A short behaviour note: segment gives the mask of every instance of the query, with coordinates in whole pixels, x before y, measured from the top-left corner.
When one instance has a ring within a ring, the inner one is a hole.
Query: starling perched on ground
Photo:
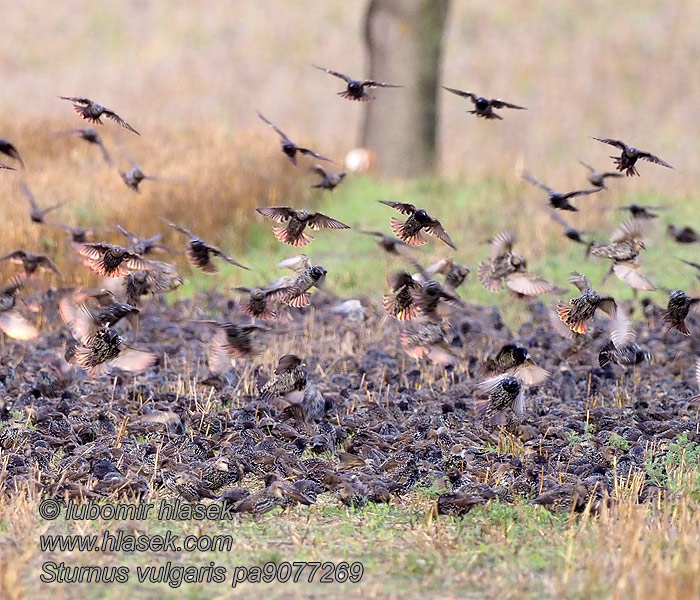
[[[477,276],[487,291],[498,292],[502,287],[504,282],[514,293],[530,296],[554,292],[557,288],[538,276],[527,271],[527,263],[525,257],[512,251],[517,238],[513,232],[509,230],[504,230],[491,239],[491,253],[490,262],[480,262],[477,271]]]
[[[141,135],[136,130],[113,111],[85,97],[66,97],[62,96],[59,98],[72,102],[75,112],[85,119],[94,123],[102,124],[101,117],[104,116],[113,120],[123,127],[138,135]]]
[[[668,303],[667,309],[663,317],[668,326],[668,329],[675,329],[684,335],[691,335],[685,322],[690,310],[700,302],[700,298],[692,298],[688,296],[681,290],[676,290],[671,293]]]
[[[401,321],[415,318],[419,312],[419,308],[413,291],[418,289],[420,285],[411,274],[405,271],[392,272],[387,277],[387,282],[394,295],[384,295],[382,303],[387,313],[391,316]]]
[[[579,163],[589,170],[588,182],[592,185],[597,188],[607,189],[605,185],[605,179],[610,177],[615,178],[619,178],[623,176],[620,172],[600,172],[590,165],[579,159]]]
[[[76,129],[63,131],[56,134],[57,136],[76,135],[88,143],[97,145],[101,149],[103,157],[106,163],[111,166],[113,163],[112,159],[107,150],[103,142],[101,137],[95,129],[91,127],[86,128]]]
[[[89,242],[76,245],[75,248],[80,255],[84,257],[84,264],[99,275],[105,277],[122,277],[132,271],[146,268],[146,261],[139,255],[120,246],[101,242],[93,243]]]
[[[475,506],[484,505],[489,501],[489,497],[471,495],[463,492],[458,491],[450,493],[440,494],[437,500],[437,514],[461,517],[470,512]],[[496,498],[495,493],[492,493],[491,498]]]
[[[154,364],[156,360],[156,355],[150,352],[146,352],[123,346],[123,338],[112,328],[103,328],[94,333],[89,340],[85,340],[87,344],[81,342],[77,345],[70,348],[67,354],[68,361],[76,364],[87,371],[89,375],[100,375],[114,369],[136,372],[144,370]]]
[[[283,303],[296,308],[302,308],[310,304],[310,296],[308,292],[312,287],[317,286],[324,280],[327,272],[322,266],[313,266],[306,255],[301,255],[290,261],[283,261],[280,266],[284,264],[293,270],[298,273],[297,277],[287,288],[282,298]]]
[[[587,276],[574,272],[569,279],[581,292],[580,296],[570,300],[569,304],[559,303],[557,310],[558,318],[574,332],[581,334],[586,333],[586,324],[594,317],[596,310],[600,308],[610,316],[615,316],[617,309],[616,301],[610,296],[602,296],[593,290]]]
[[[535,363],[530,357],[527,349],[514,343],[503,345],[495,356],[486,360],[485,367],[492,374],[499,374],[508,373],[513,375],[527,385],[532,386],[540,385],[550,376],[549,372],[535,364]]]
[[[37,204],[34,196],[25,182],[23,180],[20,184],[22,190],[30,205],[30,218],[34,223],[41,224],[45,224],[45,219],[47,214],[59,208],[67,203],[66,201],[57,203],[45,209],[40,209]]]
[[[399,249],[402,248],[407,248],[410,246],[405,242],[397,238],[380,232],[372,231],[360,231],[360,233],[373,236],[378,239],[377,246],[387,253],[397,256],[401,256]]]
[[[309,212],[303,209],[296,209],[286,206],[279,207],[267,207],[255,209],[258,213],[278,223],[286,223],[286,225],[273,227],[273,231],[276,238],[283,243],[294,246],[303,246],[311,242],[314,238],[304,233],[304,229],[308,226],[311,230],[330,229],[349,229],[349,227],[337,220],[317,212]]]
[[[649,219],[658,218],[658,215],[650,211],[655,210],[661,210],[667,207],[663,206],[644,206],[638,205],[633,203],[633,204],[622,206],[617,209],[620,210],[628,210],[631,214],[634,219]]]
[[[0,258],[0,261],[5,260],[9,260],[14,263],[23,265],[24,273],[28,276],[34,275],[38,269],[51,271],[61,278],[61,274],[53,261],[46,255],[41,254],[36,254],[22,250],[17,250]]]
[[[566,238],[575,242],[583,244],[587,243],[582,237],[582,232],[572,227],[554,210],[550,209],[548,212],[551,218],[556,222],[561,225],[564,229],[564,234]]]
[[[267,475],[265,482],[265,487],[261,490],[245,498],[235,506],[234,512],[239,513],[249,512],[256,516],[264,514],[279,506],[288,506],[290,502],[303,504],[308,506],[313,503],[310,499],[299,493],[287,482],[277,479],[275,475]]]
[[[417,360],[428,358],[437,364],[448,365],[454,365],[460,360],[460,356],[455,353],[446,340],[447,330],[442,323],[427,319],[413,326],[407,327],[401,334],[401,342],[407,354]]]
[[[495,119],[502,120],[501,116],[493,112],[493,109],[509,108],[513,109],[526,110],[526,108],[497,99],[488,99],[484,97],[480,97],[473,93],[443,86],[443,89],[461,97],[470,99],[474,105],[474,110],[468,111],[471,114],[475,114],[479,117],[487,119]]]
[[[24,163],[16,147],[12,143],[5,139],[0,138],[0,152],[8,156],[17,160],[23,169],[25,168]]]
[[[428,242],[422,235],[420,231],[424,230],[429,235],[436,237],[455,250],[456,248],[450,237],[438,219],[431,218],[426,211],[422,209],[417,209],[413,204],[380,200],[379,202],[395,209],[402,214],[410,216],[405,222],[395,218],[391,219],[391,229],[397,237],[411,245],[422,246]]]
[[[614,146],[622,151],[620,157],[611,156],[614,160],[617,170],[621,172],[626,172],[627,176],[639,175],[635,167],[635,163],[640,159],[644,160],[669,168],[673,169],[673,167],[658,157],[648,152],[630,146],[619,140],[604,138],[600,138],[591,136],[592,138],[600,142]]]
[[[272,287],[263,289],[242,287],[235,287],[233,291],[248,295],[247,301],[240,304],[241,312],[252,317],[265,320],[269,319],[273,319],[277,317],[277,312],[272,305],[273,300],[279,297],[286,292],[286,288],[282,287]]]
[[[163,234],[157,234],[149,238],[144,238],[136,234],[126,230],[121,225],[116,225],[117,230],[130,241],[130,250],[142,256],[146,256],[154,251],[159,250],[173,254],[176,252],[160,243],[160,240],[163,236]]]
[[[232,364],[232,358],[249,357],[259,353],[260,349],[254,347],[252,336],[256,331],[266,331],[267,327],[262,327],[251,324],[239,325],[231,322],[221,323],[208,320],[199,322],[217,325],[218,329],[208,347],[209,368],[213,373],[222,374],[228,371]]]
[[[365,92],[365,88],[375,88],[379,87],[388,88],[399,88],[404,86],[384,83],[369,79],[361,80],[356,80],[339,72],[321,67],[316,65],[311,65],[316,68],[327,73],[344,80],[347,84],[346,90],[337,93],[342,97],[351,100],[365,102],[376,99]]]
[[[199,503],[203,498],[216,499],[216,495],[204,485],[202,481],[193,474],[185,471],[177,472],[163,469],[162,472],[163,483],[165,487],[180,496],[187,502],[192,503]]]
[[[667,234],[674,239],[677,243],[684,244],[691,244],[700,241],[700,235],[692,227],[688,226],[679,227],[669,224],[667,227]]]
[[[36,338],[39,334],[38,329],[23,316],[15,307],[16,297],[19,290],[24,285],[24,279],[16,275],[7,283],[0,287],[0,330],[11,338],[22,340],[28,340]]]
[[[584,196],[599,192],[603,188],[597,188],[585,190],[579,190],[563,193],[558,192],[541,182],[533,176],[528,171],[522,171],[522,177],[534,185],[546,191],[549,196],[549,204],[552,208],[556,209],[572,211],[578,211],[578,209],[569,203],[569,199],[576,197]]]
[[[267,400],[303,390],[306,386],[307,382],[307,371],[306,366],[300,358],[294,355],[285,355],[280,358],[272,378],[263,385],[260,389],[260,396],[262,400]]]
[[[335,172],[329,172],[320,165],[315,165],[311,170],[322,178],[320,182],[312,186],[312,188],[329,190],[331,191],[340,184],[347,174],[347,171]]]
[[[217,247],[211,245],[195,235],[190,231],[176,224],[165,221],[170,227],[188,237],[188,245],[186,251],[186,255],[189,262],[203,271],[208,274],[213,274],[218,272],[218,267],[212,260],[212,255],[235,266],[248,270],[249,269],[225,254]]]
[[[582,484],[568,483],[557,484],[557,485],[529,501],[529,504],[541,505],[552,513],[573,511],[578,512],[582,511],[586,505],[586,501],[587,489]]]
[[[239,503],[246,498],[250,497],[250,492],[247,490],[239,487],[235,487],[225,491],[222,495],[217,498],[217,501],[222,503],[226,506],[231,505],[235,505]]]
[[[518,416],[524,414],[525,410],[525,402],[522,390],[521,381],[513,375],[507,375],[499,377],[491,378],[481,383],[476,387],[482,392],[487,392],[489,395],[487,400],[481,400],[477,401],[477,410],[488,419],[500,415],[508,410],[512,410]]]
[[[311,156],[317,159],[332,162],[331,160],[307,148],[299,146],[293,142],[278,128],[258,111],[258,116],[280,136],[281,140],[282,151],[295,166],[297,163],[296,153],[300,153],[304,155]]]

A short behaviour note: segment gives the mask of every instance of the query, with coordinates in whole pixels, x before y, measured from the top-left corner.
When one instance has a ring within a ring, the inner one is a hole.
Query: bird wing
[[[43,255],[39,255],[38,260],[40,265],[50,270],[60,277],[63,276],[59,270],[53,260],[49,256]]]
[[[301,273],[313,266],[311,261],[308,256],[302,254],[295,257],[290,258],[279,262],[277,266],[280,268],[288,268],[298,273]]]
[[[348,83],[352,82],[353,80],[352,78],[344,74],[330,69],[324,68],[314,64],[312,64],[313,67],[332,75],[341,79]]]
[[[624,151],[627,149],[627,145],[623,142],[619,140],[607,138],[599,138],[591,135],[592,139],[593,139],[606,144],[614,146]]]
[[[523,171],[521,175],[524,179],[528,181],[534,185],[546,191],[551,195],[557,192],[537,179],[533,176],[527,171]]]
[[[189,230],[174,223],[161,219],[170,227],[186,236],[191,239],[196,239],[196,236]]]
[[[288,206],[282,206],[278,207],[261,207],[256,209],[256,212],[278,223],[285,223],[293,217],[295,216],[295,210]]]
[[[402,85],[388,84],[389,83],[378,82],[374,80],[368,79],[361,82],[362,87],[368,87],[372,88],[376,87],[391,88],[399,88],[403,87]]]
[[[513,375],[524,383],[529,386],[535,386],[540,385],[550,377],[550,372],[539,366],[530,359],[528,358],[514,370]]]
[[[502,100],[498,99],[491,99],[490,102],[493,107],[498,109],[502,108],[506,108],[526,110],[526,108],[521,106],[506,102]]]
[[[592,173],[595,173],[595,169],[589,164],[580,159],[578,159],[578,162],[588,170]]]
[[[113,120],[123,127],[136,134],[140,136],[140,133],[113,111],[108,109],[104,109],[104,115],[109,118]]]
[[[522,271],[511,274],[506,277],[505,281],[508,288],[520,294],[531,296],[547,293],[551,293],[555,288],[553,285],[535,274],[525,271]]]
[[[39,334],[38,329],[21,314],[13,309],[11,310],[0,312],[0,329],[7,335],[12,338],[20,340],[28,340],[35,339]]]
[[[566,193],[561,195],[563,199],[568,199],[581,196],[584,196],[600,192],[602,188],[596,188],[592,189],[582,190],[577,190]]]
[[[122,351],[118,357],[108,362],[109,367],[126,371],[137,372],[148,368],[156,362],[157,358],[156,354],[150,352],[142,351],[127,347]]]
[[[616,348],[619,349],[631,344],[636,338],[636,334],[632,323],[626,311],[620,306],[615,315],[611,320],[610,325],[610,339]]]
[[[349,229],[350,227],[337,220],[318,212],[313,214],[312,214],[308,222],[309,227],[313,230],[318,230],[323,228],[328,229]]]
[[[675,168],[657,156],[645,151],[640,151],[638,154],[638,158],[672,169]]]
[[[229,352],[229,347],[226,333],[224,329],[219,328],[212,338],[208,348],[208,361],[210,370],[216,374],[222,374],[228,371],[231,367],[231,358]]]
[[[493,262],[499,258],[504,256],[512,251],[514,245],[517,239],[515,232],[509,229],[507,229],[500,232],[490,240],[491,248],[491,262]]]
[[[416,211],[416,207],[409,203],[396,202],[392,201],[379,200],[379,202],[393,208],[402,214],[408,215],[412,215]]]
[[[297,149],[301,154],[311,156],[317,159],[322,160],[329,162],[333,162],[332,160],[310,149],[305,147],[297,146]]]
[[[78,104],[83,104],[87,106],[93,103],[91,100],[85,97],[70,97],[60,96],[60,98]]]
[[[27,256],[26,251],[19,249],[21,250],[16,250],[1,257],[0,256],[0,261],[5,260],[16,260],[14,259],[20,260]]]
[[[569,278],[569,281],[578,288],[580,292],[584,292],[592,289],[591,283],[587,277],[577,272],[572,272]]]
[[[21,181],[20,184],[22,190],[25,196],[28,200],[32,209],[35,210],[39,210],[34,196],[27,184],[23,181]]]
[[[615,317],[617,312],[617,306],[616,302],[613,297],[607,296],[602,299],[599,305],[600,309],[611,317]]]
[[[426,233],[432,236],[436,237],[445,243],[452,248],[456,250],[456,247],[452,240],[447,232],[441,224],[439,220],[435,219],[431,219],[430,223],[425,229]]]
[[[477,97],[474,93],[444,86],[442,86],[445,90],[450,92],[461,97],[468,98],[475,102]]]
[[[257,112],[259,118],[269,126],[282,138],[286,141],[290,141],[287,135],[283,132],[263,115],[259,112]]]
[[[648,222],[644,220],[635,218],[630,218],[625,221],[616,228],[611,235],[610,242],[615,243],[625,241],[642,240],[649,227]]]
[[[251,270],[248,268],[241,264],[231,257],[226,254],[220,249],[218,247],[212,246],[207,244],[208,247],[211,253],[228,263],[238,267],[247,270]]]
[[[324,178],[328,177],[328,172],[320,165],[317,164],[310,168],[310,171],[314,172],[318,175]]]
[[[614,274],[624,282],[634,289],[645,291],[652,291],[656,289],[655,284],[642,272],[641,267],[636,261],[624,261],[622,262],[615,262],[612,267]]]

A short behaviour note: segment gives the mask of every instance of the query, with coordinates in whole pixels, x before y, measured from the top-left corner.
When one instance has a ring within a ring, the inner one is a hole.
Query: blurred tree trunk
[[[406,86],[395,90],[367,90],[378,99],[367,104],[362,139],[363,145],[375,152],[376,169],[386,175],[415,177],[428,173],[433,169],[436,157],[437,100],[442,42],[450,0],[370,0],[365,20],[365,39],[369,55],[369,77],[376,80]]]

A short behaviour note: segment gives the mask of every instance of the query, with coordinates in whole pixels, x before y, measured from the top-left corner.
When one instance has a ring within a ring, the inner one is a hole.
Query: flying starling
[[[700,241],[700,236],[692,227],[688,226],[679,227],[669,224],[667,227],[667,234],[674,239],[677,243],[684,244],[691,244]]]
[[[56,134],[58,136],[75,135],[87,142],[98,146],[101,150],[105,163],[111,166],[114,163],[103,142],[101,137],[95,129],[91,127],[87,128],[75,129],[63,131]]]
[[[272,207],[257,208],[256,211],[262,215],[278,223],[286,223],[286,225],[273,227],[273,231],[276,238],[283,243],[294,246],[303,246],[310,243],[314,238],[304,233],[306,226],[313,230],[328,229],[349,229],[349,227],[337,220],[318,212],[309,212],[303,209],[296,209],[286,206]]]
[[[183,284],[183,280],[173,265],[159,261],[145,261],[145,268],[128,273],[124,278],[122,284],[124,288],[127,300],[130,304],[137,305],[139,304],[143,296],[155,295],[169,292],[175,290]]]
[[[15,307],[16,297],[18,292],[24,284],[24,277],[16,276],[0,288],[0,330],[5,334],[12,338],[20,340],[28,340],[36,338],[39,334],[38,329],[21,314]]]
[[[176,252],[160,243],[160,241],[164,234],[157,234],[149,238],[144,238],[136,234],[126,230],[121,225],[116,225],[116,230],[129,240],[130,244],[130,250],[140,255],[145,256],[153,252],[158,250],[170,253],[171,254],[175,254]]]
[[[411,274],[405,271],[398,271],[389,274],[387,277],[387,282],[394,295],[384,295],[382,303],[387,313],[391,316],[401,321],[415,318],[419,312],[419,308],[414,295],[413,291],[419,288],[420,284],[415,280]]]
[[[0,257],[0,261],[7,260],[13,263],[23,265],[24,273],[28,276],[34,275],[38,269],[51,271],[60,277],[62,276],[52,259],[46,255],[28,252],[20,249],[12,252],[4,256]]]
[[[335,172],[328,171],[320,165],[316,164],[311,170],[321,177],[321,181],[310,187],[317,189],[323,189],[331,191],[340,184],[347,174],[347,171]]]
[[[16,147],[12,143],[5,139],[0,138],[0,152],[8,156],[17,160],[23,169],[25,168],[24,163]]]
[[[582,237],[583,233],[576,229],[572,227],[553,209],[549,209],[548,213],[552,219],[564,228],[564,233],[565,237],[572,241],[583,244],[588,244]]]
[[[310,297],[308,292],[313,286],[318,286],[325,277],[328,272],[321,266],[310,266],[300,273],[294,282],[288,289],[283,297],[283,302],[295,308],[302,308],[310,304]]]
[[[628,210],[634,219],[649,219],[658,218],[659,215],[652,212],[654,210],[661,210],[667,208],[664,206],[646,206],[638,205],[633,203],[633,204],[622,206],[617,209],[620,210]]]
[[[610,362],[624,367],[635,366],[643,362],[651,362],[651,352],[642,349],[636,342],[636,334],[630,318],[623,309],[619,308],[615,316],[611,321],[610,341],[600,350],[598,358],[599,365],[602,369]]]
[[[474,110],[468,111],[471,114],[475,114],[479,117],[487,119],[495,119],[502,120],[502,117],[492,110],[497,109],[508,108],[512,109],[527,110],[524,107],[509,103],[499,99],[488,99],[484,97],[480,97],[473,93],[443,86],[443,89],[461,97],[470,99],[474,105]]]
[[[527,271],[527,263],[525,257],[512,251],[517,238],[512,230],[504,230],[491,239],[491,253],[490,262],[481,262],[477,269],[477,276],[487,291],[497,292],[501,289],[504,282],[510,290],[518,294],[529,296],[555,292],[557,288],[538,276]]]
[[[513,375],[507,375],[490,379],[483,382],[476,387],[481,391],[490,393],[486,401],[477,401],[477,407],[482,415],[489,419],[497,416],[511,409],[516,415],[521,416],[525,411],[525,402],[521,382],[518,378]]]
[[[687,295],[681,290],[676,290],[670,293],[667,309],[664,314],[664,320],[667,324],[669,329],[676,329],[682,334],[688,336],[690,334],[685,321],[691,309],[695,307],[700,300],[700,298],[692,298]]]
[[[170,227],[188,237],[188,245],[186,249],[186,255],[189,262],[203,271],[208,274],[213,274],[219,271],[218,266],[210,259],[214,256],[232,265],[248,270],[249,269],[225,254],[217,247],[211,245],[195,235],[190,231],[176,224],[165,221]]]
[[[240,304],[241,311],[245,314],[252,317],[265,320],[277,318],[277,312],[272,305],[274,299],[280,297],[287,289],[278,287],[261,289],[257,288],[235,287],[235,291],[248,296],[247,301]]]
[[[455,250],[456,248],[450,237],[438,219],[431,218],[426,211],[422,209],[417,209],[413,204],[380,200],[379,202],[388,206],[409,217],[405,222],[395,218],[391,219],[391,228],[396,236],[410,245],[421,246],[428,242],[421,233],[422,229],[429,235],[436,237]]]
[[[66,97],[62,96],[59,98],[72,102],[75,112],[85,119],[94,123],[102,124],[101,116],[104,116],[113,120],[123,127],[136,134],[141,135],[136,130],[113,111],[87,98],[81,97]]]
[[[259,331],[267,331],[269,328],[257,326],[253,324],[245,324],[241,325],[230,322],[222,323],[208,320],[200,322],[216,325],[218,328],[208,347],[209,368],[213,373],[222,374],[229,370],[234,358],[250,357],[260,353],[260,349],[254,346],[252,335]]]
[[[406,248],[410,246],[405,242],[397,238],[380,232],[372,231],[360,231],[360,233],[373,236],[378,239],[377,246],[387,253],[392,255],[401,256],[399,248]]]
[[[73,244],[81,244],[87,242],[89,237],[101,231],[101,228],[91,228],[75,227],[63,224],[61,223],[51,222],[46,224],[62,229],[70,234]]]
[[[600,142],[619,148],[622,152],[619,157],[611,156],[614,160],[617,170],[621,172],[626,172],[627,176],[640,175],[635,167],[635,163],[640,159],[672,169],[675,168],[658,157],[648,152],[630,146],[619,140],[604,138],[600,138],[591,136],[592,138]]]
[[[607,189],[605,183],[605,178],[619,178],[623,176],[620,172],[600,172],[590,165],[579,159],[579,163],[589,170],[588,182],[596,188]]]
[[[89,375],[101,375],[113,369],[135,372],[141,371],[153,365],[157,358],[155,354],[123,346],[123,339],[114,328],[104,328],[99,330],[88,340],[89,344],[85,345],[80,343],[73,347],[68,353],[69,362],[76,364],[87,371]]]
[[[331,160],[307,148],[299,146],[293,142],[278,128],[260,113],[258,112],[258,116],[280,136],[281,140],[282,152],[288,157],[292,164],[297,165],[296,153],[300,153],[307,156],[311,156],[317,159],[332,162]]]
[[[35,223],[44,225],[46,216],[48,213],[53,211],[66,204],[66,201],[61,202],[44,209],[40,209],[37,204],[34,196],[25,182],[23,181],[20,183],[22,190],[30,205],[30,219]]]
[[[527,349],[514,343],[503,345],[495,356],[486,360],[485,366],[488,372],[493,375],[498,375],[506,373],[511,374],[524,383],[529,386],[534,386],[542,384],[550,375],[550,373],[535,363],[531,358]]]
[[[71,294],[63,296],[59,302],[59,312],[63,320],[69,328],[74,338],[86,346],[91,344],[94,337],[100,330],[112,327],[122,319],[139,313],[139,309],[129,304],[114,302],[102,304],[100,300],[86,294],[79,289]]]
[[[316,65],[311,65],[316,68],[327,73],[344,80],[347,84],[346,90],[336,93],[344,98],[355,101],[367,102],[376,99],[365,92],[365,88],[375,88],[379,87],[386,88],[399,88],[404,86],[379,82],[371,79],[360,80],[356,80],[339,72],[321,67]]]
[[[417,360],[428,358],[437,364],[448,365],[453,365],[460,361],[460,357],[450,346],[446,339],[447,331],[444,325],[440,322],[426,319],[414,326],[407,327],[401,334],[400,339],[406,353],[412,358]]]
[[[123,247],[103,242],[87,242],[75,246],[76,251],[85,259],[83,263],[100,276],[107,277],[122,277],[132,271],[146,268],[146,261],[139,255]]]
[[[556,209],[572,211],[579,211],[576,207],[569,203],[569,199],[576,197],[589,195],[601,191],[602,188],[589,189],[585,190],[579,190],[563,193],[558,192],[538,180],[527,171],[522,171],[522,177],[534,185],[546,191],[549,197],[549,204],[552,208]]]
[[[147,175],[138,167],[134,167],[127,172],[119,171],[120,176],[124,182],[129,188],[138,193],[140,192],[139,186],[142,181],[146,179],[154,179]]]
[[[306,367],[301,358],[294,355],[284,355],[280,359],[272,377],[260,389],[260,397],[264,400],[269,400],[275,397],[283,397],[294,392],[302,391],[306,387],[308,374]]]
[[[573,331],[579,334],[586,333],[586,324],[594,317],[596,310],[600,308],[610,316],[615,316],[618,308],[613,297],[603,296],[593,290],[587,277],[575,272],[571,274],[570,280],[581,292],[580,296],[570,300],[569,304],[559,303],[557,310],[558,318]]]
[[[445,275],[445,286],[447,290],[453,292],[465,282],[470,272],[470,268],[465,265],[458,264],[454,259],[450,257],[436,262],[424,269],[422,273],[427,276],[431,276],[439,273]]]

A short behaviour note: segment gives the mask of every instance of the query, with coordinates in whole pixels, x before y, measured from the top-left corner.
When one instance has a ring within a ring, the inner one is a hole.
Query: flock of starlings
[[[336,468],[326,470],[322,459],[300,459],[308,445],[304,434],[338,436],[337,428],[325,418],[327,404],[316,386],[311,385],[305,360],[293,354],[282,356],[271,378],[259,384],[256,407],[276,402],[286,431],[282,441],[271,441],[269,433],[281,424],[257,413],[238,430],[237,445],[225,440],[217,447],[192,435],[140,450],[140,466],[152,475],[160,468],[159,483],[191,503],[209,497],[235,505],[235,511],[261,514],[273,508],[314,502],[317,494],[332,491],[347,505],[361,506],[365,501],[387,501],[417,484],[424,459],[406,443],[376,465],[377,479],[368,481],[360,474],[368,470],[369,460],[349,451],[363,435],[382,448],[380,432],[358,429],[343,453],[334,445],[320,445],[340,462]],[[41,208],[25,183],[21,182],[33,223],[64,228],[84,265],[102,278],[120,278],[121,287],[65,289],[57,299],[60,316],[74,339],[65,349],[65,364],[94,378],[115,371],[142,372],[160,361],[158,354],[128,346],[117,325],[124,318],[136,329],[145,298],[171,292],[184,282],[172,264],[149,258],[155,252],[177,253],[160,242],[162,233],[146,239],[115,225],[128,242],[123,246],[92,240],[99,230],[62,225],[46,216],[63,204]],[[387,278],[390,292],[383,297],[383,311],[401,323],[400,341],[408,356],[449,372],[468,358],[449,337],[455,319],[468,308],[457,292],[471,271],[451,256],[425,268],[419,264],[410,248],[427,244],[427,234],[455,251],[457,246],[440,221],[425,210],[406,202],[378,201],[404,216],[390,219],[390,232],[360,231],[377,238],[379,247],[413,268],[394,271]],[[551,218],[563,227],[566,238],[586,246],[589,256],[610,261],[609,271],[635,290],[650,291],[656,288],[639,263],[646,235],[660,207],[626,206],[631,216],[619,225],[608,242],[588,241],[561,216],[566,211],[578,211],[572,200],[606,191],[606,179],[637,175],[638,160],[672,168],[665,160],[615,139],[595,138],[621,151],[614,159],[617,170],[600,172],[584,162],[591,188],[559,193],[523,170],[522,177],[547,193]],[[215,328],[206,351],[211,378],[225,377],[238,362],[261,352],[254,338],[276,319],[286,323],[309,311],[312,289],[322,284],[327,271],[303,254],[279,263],[295,272],[259,289],[234,288],[243,297],[237,308],[247,318],[234,322],[199,320]],[[510,341],[485,361],[474,402],[486,435],[515,430],[527,413],[526,390],[545,385],[551,373],[534,362],[526,348]],[[611,296],[596,292],[586,275],[572,272],[570,280],[580,294],[550,312],[550,333],[573,340],[588,333],[598,309],[608,315],[608,341],[597,356],[600,368],[612,363],[627,369],[651,359],[651,353],[638,345],[629,312]],[[453,491],[440,494],[436,509],[441,513],[459,515],[502,494],[502,488],[468,478],[464,443],[455,444],[450,432],[460,407],[443,408],[439,427],[416,429],[415,440],[428,439],[440,452]],[[514,232],[505,229],[490,239],[491,255],[477,266],[477,278],[489,292],[498,292],[505,286],[515,297],[532,297],[564,291],[529,270],[526,258],[517,252]],[[19,249],[0,258],[21,264],[24,269],[0,289],[0,329],[11,338],[30,341],[40,335],[39,330],[17,306],[18,292],[44,270],[61,273],[50,257]],[[257,213],[275,222],[272,231],[278,241],[296,248],[314,241],[307,231],[350,229],[347,224],[321,213],[288,206],[258,207]],[[93,497],[102,485],[106,491],[134,491],[134,484],[125,485],[124,465],[114,466],[109,455],[96,461],[111,484],[92,472],[93,486],[78,485],[74,473],[62,478],[52,493]],[[163,221],[183,236],[188,263],[208,274],[218,273],[217,260],[247,268],[185,227]],[[592,496],[579,477],[537,490],[533,501],[557,510],[581,509]],[[6,427],[0,430],[0,448],[40,463],[46,450],[24,429]],[[104,116],[139,136],[138,132],[115,112],[85,97],[63,97],[83,119],[99,125]],[[686,318],[700,300],[672,290],[663,322],[688,337]],[[369,89],[402,87],[372,80],[356,80],[341,73],[313,65],[348,84],[339,96],[361,102],[373,100]],[[472,114],[488,120],[503,119],[495,110],[525,107],[451,88],[444,89],[473,102]],[[296,166],[299,155],[331,163],[329,158],[295,143],[260,112],[258,117],[279,135],[283,154]],[[56,135],[74,135],[98,146],[107,165],[114,163],[99,134],[93,127],[62,132]],[[363,320],[366,308],[360,300],[348,300],[332,309],[351,322]],[[347,176],[316,164],[311,168],[322,178],[315,187],[332,191]],[[9,170],[26,168],[14,143],[0,139],[0,151],[11,159],[1,167]],[[93,425],[101,435],[117,435],[118,445],[128,445],[112,422],[101,412]],[[234,486],[247,473],[259,474],[265,485],[254,494]],[[700,237],[690,228],[669,226],[668,233],[679,243],[696,243]],[[119,172],[126,185],[136,192],[147,175],[135,165],[129,172]],[[221,434],[227,427],[212,419],[208,432]],[[177,454],[200,466],[199,470],[184,468]],[[2,470],[7,481],[9,465],[6,460]],[[94,460],[85,469],[96,470]],[[289,424],[299,422],[296,432]]]

